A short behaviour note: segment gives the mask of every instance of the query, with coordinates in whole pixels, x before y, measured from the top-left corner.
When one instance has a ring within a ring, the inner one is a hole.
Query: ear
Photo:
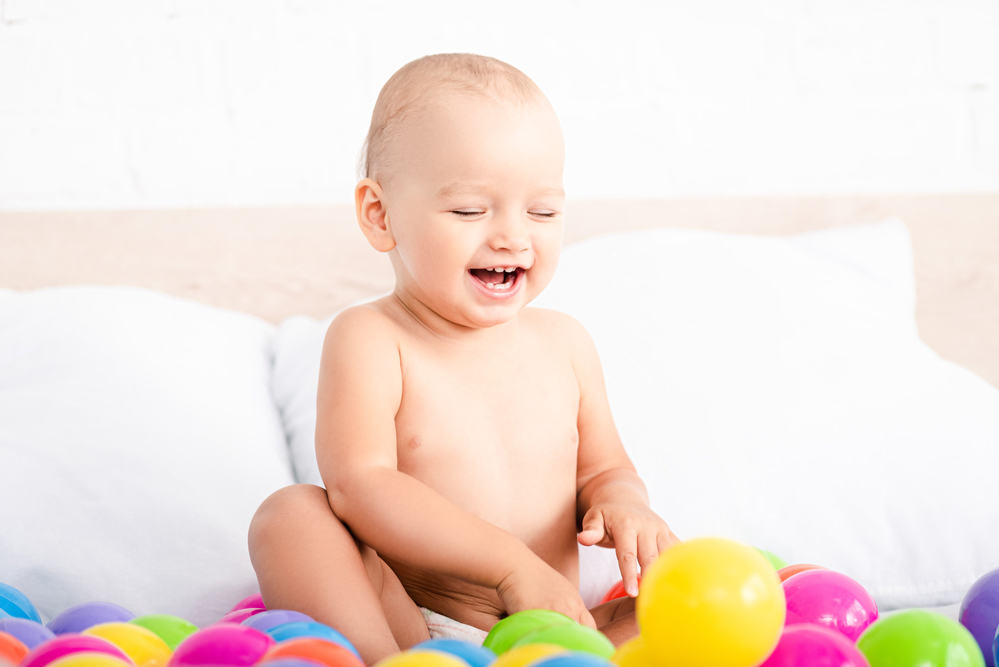
[[[356,217],[361,230],[373,248],[380,252],[387,252],[393,249],[396,244],[389,226],[389,221],[382,197],[382,188],[377,182],[369,178],[364,178],[357,185],[355,189],[355,195]]]

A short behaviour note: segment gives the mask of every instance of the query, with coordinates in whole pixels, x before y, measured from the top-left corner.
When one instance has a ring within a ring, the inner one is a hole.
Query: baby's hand
[[[501,580],[496,590],[509,615],[527,609],[549,609],[561,613],[582,624],[595,628],[595,621],[583,602],[576,588],[560,573],[540,558],[532,554],[533,557],[517,567]]]
[[[581,523],[582,529],[578,536],[579,543],[586,546],[596,545],[615,548],[626,592],[634,598],[638,593],[638,568],[644,571],[662,552],[679,541],[665,522],[646,505],[619,502],[595,505],[585,514]]]

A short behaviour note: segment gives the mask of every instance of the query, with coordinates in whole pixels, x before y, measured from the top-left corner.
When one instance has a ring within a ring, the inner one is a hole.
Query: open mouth
[[[468,271],[474,281],[491,294],[498,296],[511,292],[519,283],[521,277],[525,270],[520,267],[492,267],[471,269]]]

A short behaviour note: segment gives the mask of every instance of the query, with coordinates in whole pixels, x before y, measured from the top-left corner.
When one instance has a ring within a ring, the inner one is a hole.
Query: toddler
[[[252,521],[249,537],[250,554],[267,607],[300,610],[344,633],[368,664],[436,635],[480,641],[498,619],[520,610],[547,607],[602,631],[617,645],[638,633],[633,610],[639,572],[678,539],[649,507],[647,493],[621,443],[611,416],[597,351],[583,326],[565,314],[527,306],[553,278],[563,234],[563,143],[560,125],[549,102],[527,75],[499,60],[466,53],[423,57],[402,67],[384,86],[375,105],[366,145],[364,176],[355,188],[356,216],[370,245],[389,256],[397,280],[390,296],[344,310],[331,322],[323,346],[317,401],[316,454],[326,489],[304,484],[280,490],[264,501]],[[578,593],[578,544],[615,548],[628,596],[587,610]]]

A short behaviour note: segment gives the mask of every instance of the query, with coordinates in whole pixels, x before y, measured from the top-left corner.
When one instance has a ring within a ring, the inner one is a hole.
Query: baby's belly
[[[578,549],[576,540],[575,495],[575,444],[571,437],[556,446],[536,449],[541,456],[525,458],[523,450],[511,456],[509,444],[483,442],[471,447],[449,447],[428,441],[423,446],[399,452],[399,469],[424,482],[458,507],[520,539],[538,556],[578,586]],[[442,572],[422,571],[399,562],[388,562],[416,603],[462,622],[487,630],[507,613],[494,589],[459,579]],[[468,543],[467,549],[488,549],[489,545]]]

